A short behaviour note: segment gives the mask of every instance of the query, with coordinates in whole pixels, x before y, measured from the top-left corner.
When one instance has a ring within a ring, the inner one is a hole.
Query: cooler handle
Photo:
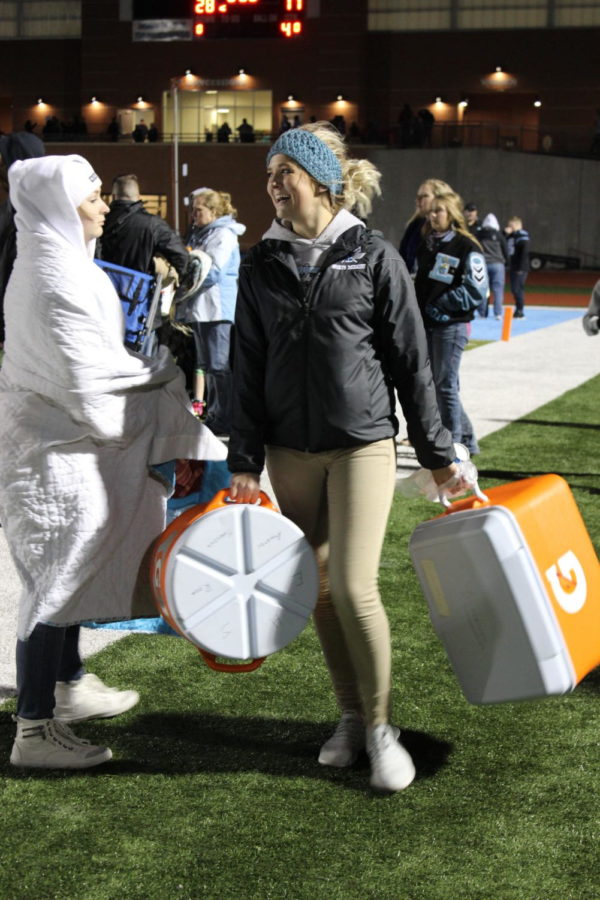
[[[232,498],[229,493],[229,488],[218,491],[206,507],[205,512],[209,512],[216,508],[222,507],[231,504],[238,504],[241,502]],[[268,495],[264,491],[260,491],[259,496],[254,505],[263,506],[277,512],[280,512]]]
[[[258,669],[264,661],[265,657],[252,660],[247,663],[227,663],[217,662],[217,658],[215,654],[211,653],[200,648],[198,650],[208,667],[215,671],[232,673],[249,672]]]
[[[477,499],[483,503],[490,503],[489,498],[481,490],[477,480],[471,486],[472,491],[475,495]],[[440,504],[447,510],[452,509],[452,503],[449,499],[445,490],[441,489],[438,494]]]

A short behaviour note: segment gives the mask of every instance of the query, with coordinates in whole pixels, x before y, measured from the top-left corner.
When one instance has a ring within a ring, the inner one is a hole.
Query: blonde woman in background
[[[316,551],[323,579],[314,619],[342,716],[334,735],[320,748],[319,763],[337,767],[350,766],[366,746],[371,764],[371,785],[378,790],[397,791],[409,786],[416,773],[412,760],[398,740],[398,730],[390,725],[391,647],[388,621],[378,590],[378,567],[396,480],[395,436],[397,429],[394,388],[398,393],[418,459],[441,484],[457,478],[451,437],[441,424],[427,355],[426,340],[411,281],[396,250],[360,220],[370,212],[372,196],[379,191],[380,172],[367,160],[349,159],[343,137],[327,123],[316,123],[282,133],[267,156],[267,190],[275,209],[275,221],[241,264],[235,328],[233,425],[227,459],[232,474],[232,498],[253,503],[259,495],[259,478],[265,462],[282,513],[299,525]]]
[[[459,195],[451,191],[434,199],[424,230],[424,238],[417,253],[416,293],[426,328],[429,352],[439,407],[443,423],[451,432],[455,442],[465,444],[472,455],[480,452],[472,424],[462,405],[459,392],[459,369],[463,351],[468,341],[468,325],[481,305],[486,302],[489,289],[487,270],[481,246],[468,230],[463,213],[463,202]]]
[[[404,260],[410,273],[414,272],[416,264],[416,255],[423,237],[423,229],[426,223],[428,215],[435,197],[448,192],[452,190],[446,182],[438,179],[428,179],[419,186],[417,193],[414,213],[407,223],[399,248],[400,255]]]
[[[198,292],[183,303],[176,317],[192,327],[196,353],[196,364],[193,405],[196,412],[202,414],[206,410],[206,424],[218,435],[228,435],[230,430],[231,410],[231,372],[229,363],[231,332],[233,325],[240,258],[239,238],[247,228],[236,221],[237,212],[232,204],[230,194],[206,188],[194,193],[192,204],[192,225],[186,237],[186,243],[191,250],[203,250],[211,259],[211,267]]]

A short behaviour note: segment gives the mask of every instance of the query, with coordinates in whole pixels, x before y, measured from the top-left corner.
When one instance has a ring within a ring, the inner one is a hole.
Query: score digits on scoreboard
[[[195,38],[226,37],[259,37],[278,36],[289,38],[301,35],[303,30],[306,0],[193,0],[193,33]]]

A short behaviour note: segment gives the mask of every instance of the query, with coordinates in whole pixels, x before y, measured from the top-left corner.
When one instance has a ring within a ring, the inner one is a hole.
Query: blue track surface
[[[533,306],[525,308],[525,319],[513,319],[511,334],[511,340],[523,334],[584,316],[584,308],[568,307],[570,308]],[[496,320],[493,315],[487,318],[476,317],[472,323],[471,339],[475,340],[492,341],[501,339],[502,327],[502,320]]]

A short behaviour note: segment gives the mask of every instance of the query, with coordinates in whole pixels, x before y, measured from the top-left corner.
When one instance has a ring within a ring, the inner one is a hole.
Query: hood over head
[[[18,232],[36,233],[59,239],[88,256],[93,256],[95,241],[85,244],[82,223],[77,210],[83,201],[101,185],[100,179],[87,160],[77,155],[47,157],[17,161],[9,169],[9,186],[11,202],[15,209],[15,220]]]
[[[492,213],[488,213],[490,214],[486,215],[482,223],[482,227],[497,229],[495,230],[500,230],[500,226],[497,217]]]
[[[0,155],[7,169],[16,161],[26,159],[43,157],[45,154],[45,146],[42,140],[38,137],[30,132],[24,131],[0,136]]]

